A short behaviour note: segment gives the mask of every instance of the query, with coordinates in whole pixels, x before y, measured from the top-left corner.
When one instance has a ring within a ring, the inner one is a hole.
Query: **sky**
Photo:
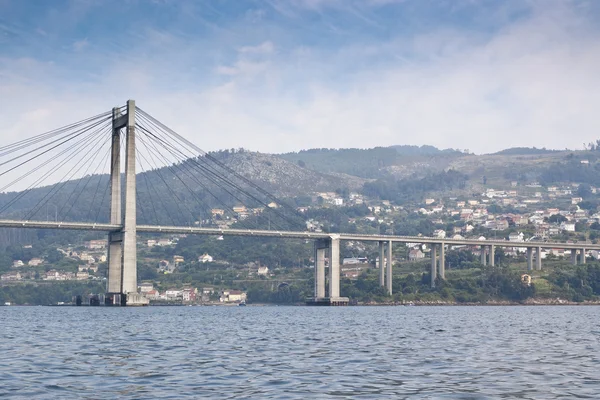
[[[600,1],[588,0],[215,0],[0,0],[0,114],[2,142],[11,143],[103,112],[134,98],[137,105],[206,151],[233,147],[275,153],[311,148],[365,148],[394,145],[428,145],[487,153],[518,146],[579,149],[600,137]]]

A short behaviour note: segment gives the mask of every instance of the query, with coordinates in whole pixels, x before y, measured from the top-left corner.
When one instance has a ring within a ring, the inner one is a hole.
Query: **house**
[[[182,291],[182,300],[185,302],[192,302],[196,300],[196,296],[198,292],[199,291],[195,288],[184,288]]]
[[[495,230],[505,230],[509,228],[509,223],[506,219],[496,220]]]
[[[165,293],[166,298],[169,300],[174,300],[178,298],[182,298],[183,294],[183,291],[177,289],[171,288],[172,289],[168,289]]]
[[[144,282],[139,285],[138,286],[139,291],[142,293],[147,293],[153,290],[154,290],[153,284],[149,282]]]
[[[574,205],[581,203],[584,200],[580,197],[574,197],[572,198],[571,199],[571,204]]]
[[[426,205],[430,205],[434,203],[435,203],[435,199],[427,198],[429,199],[425,199],[425,203]]]
[[[83,265],[78,265],[78,272],[82,272],[87,271],[91,269],[95,272],[97,272],[98,267],[96,266],[94,266],[85,264]]]
[[[22,260],[14,260],[13,263],[13,268],[16,268],[24,266],[24,264]]]
[[[178,255],[174,255],[173,258],[173,263],[176,265],[180,263],[186,262],[183,256]]]
[[[425,256],[423,252],[419,249],[414,249],[410,250],[408,255],[408,259],[412,261],[415,260],[423,259]]]
[[[445,231],[441,229],[438,229],[433,232],[433,236],[439,238],[444,238],[446,237],[446,233]]]
[[[242,205],[243,206],[234,206],[233,208],[233,212],[237,214],[243,213],[247,213],[248,211],[246,207]]]
[[[210,210],[213,217],[219,216],[223,216],[225,212],[223,209],[219,209],[215,208]]]
[[[154,289],[147,292],[145,292],[145,297],[149,299],[150,300],[156,300],[160,298],[160,294],[158,290]]]
[[[575,223],[565,222],[563,222],[560,226],[561,229],[568,232],[575,232]]]
[[[89,273],[86,271],[76,272],[76,280],[87,280],[89,277]]]
[[[524,234],[521,232],[513,232],[509,234],[509,236],[508,240],[512,242],[524,242]]]
[[[198,262],[205,263],[209,262],[213,262],[213,257],[206,253],[204,253],[204,254],[198,257]]]
[[[513,221],[517,227],[518,226],[526,225],[530,222],[529,221],[528,217],[522,215],[518,215],[513,218]]]
[[[368,263],[368,261],[366,257],[350,257],[348,258],[344,258],[342,262],[343,265]]]
[[[107,240],[91,240],[84,243],[85,247],[91,250],[97,250],[106,248],[107,244]]]
[[[228,290],[230,291],[225,291],[223,292],[224,296],[224,300],[222,301],[229,302],[241,302],[246,300],[246,293],[238,290]]]
[[[28,265],[31,266],[38,266],[44,263],[43,259],[39,258],[33,258],[29,260]]]
[[[18,281],[22,279],[22,277],[20,273],[18,272],[8,272],[8,273],[0,275],[0,280],[3,281]]]
[[[257,270],[257,274],[260,275],[266,276],[268,273],[269,272],[269,268],[266,266],[259,266]]]

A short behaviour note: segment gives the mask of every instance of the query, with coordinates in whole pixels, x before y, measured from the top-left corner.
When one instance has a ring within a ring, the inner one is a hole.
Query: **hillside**
[[[340,173],[365,178],[375,179],[390,176],[401,178],[416,173],[422,174],[431,171],[443,170],[454,159],[465,154],[452,149],[440,150],[432,146],[392,146],[390,147],[379,147],[368,149],[312,149],[277,155],[282,159],[313,170],[325,173]]]
[[[137,181],[139,220],[143,222],[164,223],[171,222],[180,224],[203,218],[210,214],[210,209],[214,207],[232,207],[242,203],[249,206],[257,206],[261,205],[230,188],[226,190],[205,177],[191,167],[193,163],[189,161],[176,167],[170,166],[138,174]],[[360,191],[365,179],[343,174],[328,174],[304,168],[272,155],[246,151],[231,152],[224,151],[211,154],[215,159],[279,198],[290,198],[316,191],[329,191],[344,188]],[[63,186],[53,185],[33,189],[3,213],[4,218],[23,218],[44,220],[57,214],[61,220],[90,221],[104,222],[108,220],[108,175],[97,175],[67,182]],[[0,193],[0,208],[22,193],[20,192]],[[238,182],[243,188],[259,198],[257,192],[249,189],[249,184]],[[39,204],[35,215],[28,214]],[[271,202],[262,196],[260,201]],[[57,192],[52,196],[47,195],[53,191]]]

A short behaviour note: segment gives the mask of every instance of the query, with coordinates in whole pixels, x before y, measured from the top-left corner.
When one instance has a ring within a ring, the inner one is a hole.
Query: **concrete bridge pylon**
[[[105,297],[107,305],[147,305],[149,300],[138,294],[137,288],[136,201],[136,161],[135,100],[128,100],[126,108],[126,114],[121,115],[119,108],[114,108],[112,118],[112,132],[110,194],[111,202],[110,216],[111,224],[121,225],[120,232],[109,232],[107,293]],[[125,127],[126,140],[125,159],[125,196],[123,200],[121,190],[121,131]],[[124,199],[124,209],[122,206]]]

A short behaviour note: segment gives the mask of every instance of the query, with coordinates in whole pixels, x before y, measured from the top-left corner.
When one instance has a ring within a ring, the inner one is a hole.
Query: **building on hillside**
[[[138,289],[140,292],[141,293],[147,293],[153,290],[154,290],[153,283],[149,282],[142,282],[139,286],[138,284]]]
[[[413,249],[411,250],[410,250],[408,255],[408,259],[412,261],[422,259],[425,257],[424,253],[419,249]]]
[[[445,231],[441,229],[438,229],[433,232],[433,236],[439,238],[444,238],[446,237],[446,233]]]
[[[97,250],[106,248],[107,244],[107,240],[91,240],[85,242],[85,247],[88,249],[93,250]]]
[[[28,265],[31,266],[38,266],[42,264],[43,264],[44,260],[40,258],[33,258],[29,260]]]
[[[242,302],[246,300],[246,293],[238,290],[229,290],[223,292],[222,301],[225,302]]]
[[[85,280],[89,279],[89,273],[86,271],[76,272],[76,280]]]
[[[344,258],[342,262],[343,265],[356,264],[368,263],[368,259],[365,257],[351,257],[347,258]]]
[[[260,275],[264,276],[268,275],[269,271],[269,268],[266,266],[259,266],[257,270],[257,274]]]
[[[173,258],[173,263],[176,265],[180,263],[184,263],[185,261],[184,257],[179,255],[174,255]]]
[[[524,242],[524,234],[521,232],[513,232],[509,234],[509,236],[508,240],[512,242]]]
[[[25,265],[22,260],[14,260],[13,263],[12,267],[15,268],[21,267]]]
[[[205,263],[209,262],[213,262],[213,257],[206,253],[204,253],[204,254],[198,257],[198,262]]]
[[[21,272],[10,272],[0,275],[0,280],[3,281],[18,281],[22,280],[22,275],[19,273]]]
[[[184,291],[173,288],[166,290],[165,295],[168,300],[173,300],[182,299],[183,293],[183,292]]]
[[[196,288],[184,288],[182,291],[182,300],[185,302],[194,302],[196,299],[198,291]]]

